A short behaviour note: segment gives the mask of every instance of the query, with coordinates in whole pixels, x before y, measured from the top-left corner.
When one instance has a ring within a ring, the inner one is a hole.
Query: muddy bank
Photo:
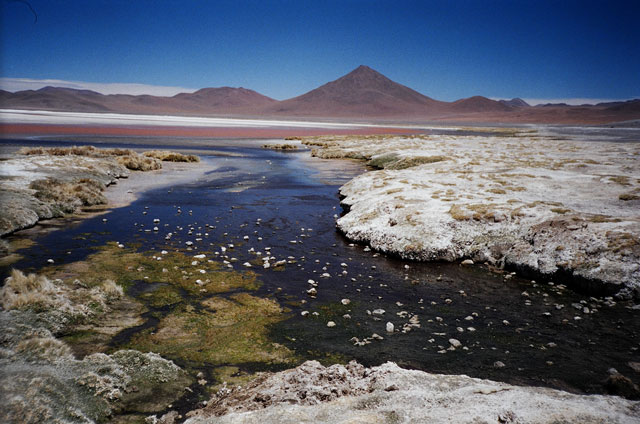
[[[377,170],[356,177],[340,188],[346,212],[337,222],[338,229],[351,239],[368,243],[376,249],[408,259],[426,261],[472,260],[521,271],[524,275],[571,284],[579,290],[601,295],[616,293],[625,298],[640,297],[640,172],[639,164],[640,142],[618,143],[543,136],[533,130],[498,129],[490,136],[392,136],[307,138],[302,142],[313,147],[313,155],[324,158],[345,158],[365,160]]]
[[[75,212],[84,207],[107,205],[111,207],[123,206],[135,200],[135,192],[141,192],[150,188],[192,179],[203,170],[194,163],[200,161],[196,156],[156,150],[140,154],[127,149],[98,149],[90,146],[64,148],[24,148],[16,154],[6,155],[0,162],[0,201],[6,209],[0,220],[0,236],[33,226],[40,220],[62,217]],[[129,179],[128,183],[118,184],[116,190],[104,190],[121,179]],[[162,171],[162,162],[171,164]],[[144,172],[151,173],[143,178]]]
[[[301,422],[330,423],[356,422],[367,423],[393,422],[474,423],[478,422],[535,423],[579,422],[584,423],[638,423],[640,412],[640,403],[609,396],[580,396],[549,389],[529,387],[519,387],[463,376],[440,375],[402,369],[390,362],[368,369],[354,362],[348,364],[325,367],[314,361],[309,361],[294,369],[260,377],[240,388],[224,389],[214,396],[205,408],[189,413],[187,423],[260,423],[264,422],[297,423]]]

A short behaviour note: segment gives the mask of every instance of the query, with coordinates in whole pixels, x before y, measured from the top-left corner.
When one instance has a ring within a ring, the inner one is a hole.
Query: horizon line
[[[192,93],[206,87],[192,88],[177,86],[168,86],[138,83],[102,83],[55,79],[41,79],[0,77],[0,89],[13,93],[28,90],[38,90],[47,86],[55,87],[94,91],[100,94],[107,95],[121,94],[126,95],[148,95],[166,97],[171,97],[181,93]],[[532,106],[548,104],[559,104],[563,103],[571,106],[588,105],[594,105],[600,103],[621,102],[640,99],[640,95],[624,98],[602,98],[580,97],[538,98],[516,96],[510,97],[486,96],[492,100],[509,100],[520,98]],[[466,97],[472,97],[478,94]]]

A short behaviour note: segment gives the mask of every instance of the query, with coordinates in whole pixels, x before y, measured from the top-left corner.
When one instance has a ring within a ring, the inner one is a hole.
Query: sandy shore
[[[195,181],[204,176],[206,172],[215,168],[213,161],[205,159],[197,163],[186,163],[164,162],[162,169],[144,172],[132,172],[128,178],[122,178],[117,180],[117,182],[107,187],[104,194],[108,201],[105,207],[109,209],[126,206],[138,199],[141,194],[152,189],[174,186],[180,184]]]

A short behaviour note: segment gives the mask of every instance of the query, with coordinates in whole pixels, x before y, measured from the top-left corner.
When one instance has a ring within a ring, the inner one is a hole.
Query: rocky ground
[[[419,136],[323,137],[303,139],[303,143],[313,147],[313,155],[324,158],[348,158],[368,161],[369,165],[379,169],[359,176],[344,185],[340,190],[347,213],[338,220],[337,227],[351,239],[368,243],[376,249],[409,259],[487,262],[544,278],[561,280],[588,292],[640,298],[640,142],[617,143],[560,139],[530,131],[501,129],[491,136]]]
[[[239,423],[408,423],[419,422],[442,423],[545,423],[573,422],[588,423],[640,423],[640,403],[608,396],[580,396],[545,388],[521,387],[463,376],[440,375],[402,369],[392,362],[368,369],[354,362],[348,364],[325,367],[314,361],[308,361],[297,368],[261,377],[241,388],[221,390],[205,408],[189,413],[188,424]]]

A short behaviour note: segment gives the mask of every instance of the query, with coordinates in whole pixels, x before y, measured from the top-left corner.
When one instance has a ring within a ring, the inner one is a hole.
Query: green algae
[[[164,285],[152,291],[141,294],[138,298],[153,308],[162,308],[162,307],[174,305],[184,300],[177,288],[169,285]]]
[[[159,252],[139,252],[133,248],[119,248],[116,243],[109,243],[99,248],[97,252],[88,256],[85,260],[58,267],[50,267],[44,270],[45,274],[55,278],[78,278],[90,287],[100,284],[107,279],[111,279],[126,289],[136,281],[145,281],[157,283],[166,283],[186,290],[189,294],[197,295],[223,293],[239,289],[256,290],[260,284],[256,278],[256,273],[227,271],[223,269],[220,263],[201,258],[196,258],[181,252],[174,251],[163,254]]]
[[[256,370],[286,367],[301,362],[294,351],[272,339],[272,326],[291,317],[288,309],[282,307],[275,299],[258,297],[248,293],[258,289],[260,284],[254,272],[228,270],[219,262],[208,259],[210,252],[183,252],[172,250],[138,251],[139,246],[130,244],[125,248],[113,242],[98,248],[83,260],[68,264],[47,267],[43,270],[50,278],[78,279],[86,287],[94,287],[109,279],[125,288],[126,298],[140,306],[133,315],[142,322],[142,315],[154,321],[151,326],[143,326],[124,336],[115,337],[117,333],[108,334],[98,323],[75,328],[65,334],[65,341],[70,344],[75,352],[84,355],[97,351],[106,352],[124,348],[156,353],[166,358],[174,360],[194,375],[196,370],[202,367],[210,368],[213,381],[207,383],[207,387],[226,381],[231,384],[239,384],[251,378],[252,372],[239,371],[247,368]],[[112,313],[120,313],[115,306]]]
[[[172,359],[178,359],[196,364],[238,364],[252,362],[272,364],[294,362],[294,355],[290,350],[280,344],[274,343],[268,338],[269,326],[287,318],[287,311],[283,310],[274,300],[261,298],[245,293],[237,293],[226,298],[218,296],[209,298],[195,306],[189,305],[179,307],[161,319],[156,329],[147,329],[136,334],[129,343],[128,347],[142,351],[152,351]]]

